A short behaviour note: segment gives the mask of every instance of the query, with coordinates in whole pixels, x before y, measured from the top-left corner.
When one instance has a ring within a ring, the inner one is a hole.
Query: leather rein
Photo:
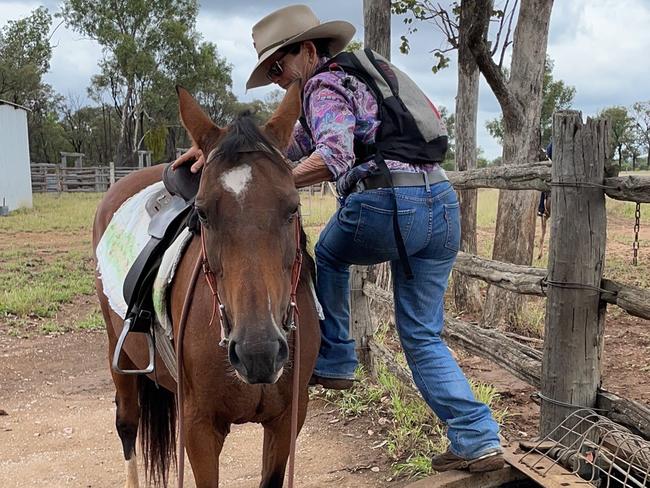
[[[178,369],[177,394],[178,426],[178,447],[177,451],[178,487],[182,488],[184,484],[184,452],[185,448],[184,429],[183,355],[183,345],[184,333],[188,315],[199,273],[203,271],[207,284],[211,291],[213,300],[211,317],[209,327],[212,326],[215,316],[219,314],[221,330],[219,346],[226,348],[229,341],[228,336],[231,330],[225,308],[219,295],[216,277],[209,264],[207,258],[204,228],[201,224],[201,251],[193,270],[188,289],[185,296],[180,319],[176,352]],[[295,225],[296,255],[292,266],[290,298],[283,324],[283,329],[287,335],[294,330],[293,368],[292,373],[291,437],[289,461],[288,484],[289,488],[293,488],[295,460],[295,453],[298,425],[300,353],[299,312],[297,302],[297,291],[302,267],[303,257],[301,245],[301,224],[299,211],[294,218]]]

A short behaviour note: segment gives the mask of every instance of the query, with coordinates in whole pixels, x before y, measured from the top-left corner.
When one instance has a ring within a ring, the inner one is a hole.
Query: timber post
[[[372,319],[370,314],[369,301],[363,290],[364,282],[368,275],[368,267],[364,266],[351,266],[350,271],[350,337],[355,340],[357,356],[360,365],[364,367],[368,373],[372,373],[373,368],[370,347],[370,341],[374,332]]]
[[[583,124],[581,112],[564,111],[554,114],[551,213],[549,257],[546,285],[547,300],[542,369],[540,436],[547,435],[573,412],[580,407],[595,407],[601,380],[601,365],[606,304],[600,298],[606,243],[606,214],[603,184],[605,163],[609,153],[608,139],[609,123],[605,119],[589,119]],[[563,443],[568,446],[573,441],[565,437]],[[556,434],[561,437],[565,432]]]

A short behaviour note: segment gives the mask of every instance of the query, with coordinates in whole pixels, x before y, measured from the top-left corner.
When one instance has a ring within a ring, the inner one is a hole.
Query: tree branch
[[[491,0],[476,0],[467,4],[471,21],[468,31],[468,45],[481,72],[490,86],[500,104],[504,118],[513,127],[523,124],[523,109],[508,87],[504,76],[500,68],[492,59],[487,41],[487,31],[490,19],[491,5]]]

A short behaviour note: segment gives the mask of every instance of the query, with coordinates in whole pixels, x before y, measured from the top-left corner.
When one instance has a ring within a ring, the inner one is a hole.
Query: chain
[[[632,264],[637,267],[638,261],[639,240],[640,220],[640,204],[638,201],[636,204],[635,216],[634,233],[635,234],[632,249],[633,247],[633,257]]]

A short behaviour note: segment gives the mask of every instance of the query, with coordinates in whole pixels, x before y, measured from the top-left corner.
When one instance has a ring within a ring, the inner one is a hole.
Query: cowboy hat
[[[330,39],[330,54],[334,55],[342,51],[352,38],[356,30],[352,24],[344,21],[333,21],[322,23],[307,5],[292,5],[278,10],[266,16],[253,26],[252,34],[255,48],[258,54],[258,61],[247,82],[246,87],[248,89],[266,85],[270,83],[266,76],[265,61],[279,50],[288,45],[307,40],[324,39]]]

